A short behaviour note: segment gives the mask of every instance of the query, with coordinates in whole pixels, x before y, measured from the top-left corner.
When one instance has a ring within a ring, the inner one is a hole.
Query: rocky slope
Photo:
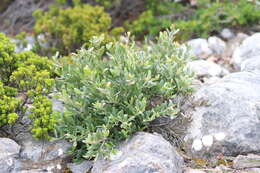
[[[0,173],[29,173],[52,172],[65,172],[70,170],[74,173],[84,173],[90,171],[94,173],[144,173],[179,173],[183,172],[190,173],[222,172],[255,173],[260,173],[260,62],[260,33],[256,33],[250,36],[241,33],[236,35],[230,31],[225,30],[222,35],[222,39],[217,37],[211,37],[208,39],[197,39],[187,42],[191,47],[191,52],[197,58],[187,65],[196,75],[193,87],[196,89],[192,95],[181,99],[181,113],[178,118],[168,121],[158,129],[150,130],[158,133],[139,132],[130,139],[122,143],[119,147],[119,151],[116,155],[112,155],[110,160],[105,160],[101,158],[94,163],[89,161],[85,161],[80,164],[70,163],[71,159],[67,152],[71,144],[65,141],[60,140],[50,142],[33,140],[30,134],[23,130],[28,124],[29,119],[24,119],[16,129],[18,134],[15,138],[16,141],[6,138],[0,138]],[[165,133],[177,137],[180,143],[175,146]],[[54,99],[54,109],[62,111],[62,104],[58,101]],[[187,123],[182,123],[181,119],[189,119]],[[178,132],[179,127],[185,130]]]
[[[19,33],[24,31],[28,32],[32,32],[33,27],[34,23],[34,19],[32,15],[33,11],[37,9],[47,10],[49,5],[55,1],[53,0],[36,0],[38,1],[32,0],[4,0],[3,5],[1,1],[1,3],[0,7],[2,7],[3,9],[0,8],[0,20],[1,22],[0,27],[0,31],[10,35],[15,35]]]

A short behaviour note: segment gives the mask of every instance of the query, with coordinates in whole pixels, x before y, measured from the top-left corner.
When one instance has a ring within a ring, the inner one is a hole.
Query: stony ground
[[[195,90],[191,96],[181,96],[176,99],[180,102],[181,113],[177,118],[172,120],[162,119],[157,122],[167,122],[157,128],[150,130],[156,133],[139,132],[130,139],[122,143],[119,147],[119,151],[116,155],[112,155],[110,160],[100,159],[94,163],[86,160],[80,164],[70,163],[71,159],[67,152],[71,144],[62,140],[48,142],[44,141],[35,141],[26,130],[31,121],[25,117],[14,129],[17,135],[12,140],[8,138],[0,138],[0,173],[21,173],[64,172],[83,173],[87,172],[100,173],[206,173],[214,172],[223,173],[260,173],[260,32],[249,35],[241,33],[234,33],[228,29],[224,29],[219,37],[213,36],[207,39],[198,38],[187,42],[191,49],[191,53],[195,55],[195,60],[189,63],[188,67],[195,73],[196,77],[192,86]],[[54,110],[63,111],[62,103],[54,99]]]

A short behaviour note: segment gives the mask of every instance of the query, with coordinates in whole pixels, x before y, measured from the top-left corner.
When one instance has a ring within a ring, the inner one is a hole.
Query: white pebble
[[[10,167],[13,163],[13,160],[10,158],[6,160],[6,162]]]
[[[193,141],[192,148],[196,151],[200,151],[201,150],[203,146],[202,147],[202,143],[200,139],[196,139]]]
[[[63,150],[60,148],[58,151],[58,155],[61,156],[63,154]]]
[[[47,171],[50,172],[51,172],[54,167],[55,166],[49,166],[48,168],[47,166]]]
[[[214,134],[215,139],[219,141],[221,141],[226,137],[225,133],[221,132]]]
[[[202,138],[202,142],[204,146],[210,147],[213,143],[213,136],[209,135],[204,136]]]
[[[60,169],[62,168],[60,164],[58,164],[57,167],[57,169],[61,170]]]

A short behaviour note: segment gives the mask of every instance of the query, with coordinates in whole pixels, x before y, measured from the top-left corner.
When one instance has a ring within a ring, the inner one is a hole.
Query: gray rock
[[[187,45],[190,46],[191,50],[190,48],[190,53],[198,58],[204,59],[208,57],[213,53],[211,49],[210,50],[209,45],[206,39],[198,38],[199,39],[194,39],[187,42]]]
[[[225,77],[218,82],[209,85],[205,85],[198,90],[194,95],[194,100],[190,109],[185,110],[184,114],[192,116],[192,120],[185,135],[184,134],[185,147],[190,156],[208,158],[213,158],[220,154],[223,154],[227,156],[235,156],[244,153],[260,153],[260,72],[239,72],[230,74]]]
[[[15,140],[19,142],[19,141],[23,141],[26,138],[30,138],[31,134],[28,132],[30,128],[30,125],[32,125],[32,122],[30,118],[28,117],[29,113],[28,110],[25,115],[25,116],[21,117],[23,118],[18,121],[18,122],[14,124],[13,129],[13,135],[15,136]]]
[[[67,154],[68,150],[71,145],[67,142],[63,140],[49,141],[45,141],[37,140],[33,139],[31,135],[26,135],[25,137],[24,135],[24,140],[20,141],[21,143],[21,148],[20,157],[15,161],[14,168],[13,167],[12,173],[19,173],[23,172],[34,173],[48,172],[57,173],[64,172],[65,168],[66,168],[66,164],[70,158],[71,157]]]
[[[260,56],[260,33],[257,33],[253,35],[244,40],[242,44],[238,47],[235,50],[232,57],[232,62],[235,68],[239,70],[241,69],[241,65],[245,60],[258,56]]]
[[[205,171],[196,169],[188,168],[186,169],[185,169],[184,173],[207,173]]]
[[[21,154],[20,154],[23,159],[25,159],[37,162],[38,161],[43,160],[47,161],[50,160],[54,160],[59,158],[63,158],[67,157],[67,153],[69,149],[71,146],[71,144],[64,140],[52,141],[53,142],[47,141],[36,140],[31,137],[30,139],[26,139],[23,141],[22,142],[22,149]]]
[[[11,173],[49,173],[58,173],[65,172],[65,171],[66,165],[65,167],[66,161],[59,159],[48,161],[42,161],[38,162],[27,160],[20,159],[15,162],[15,166]]]
[[[241,71],[249,71],[260,70],[260,55],[258,56],[257,56],[244,60],[241,64]]]
[[[54,93],[50,93],[48,96],[51,98],[52,102],[52,107],[53,111],[60,112],[60,113],[64,113],[64,105],[63,101],[59,99],[59,94],[56,92],[52,92]]]
[[[236,35],[237,36],[227,41],[227,44],[225,52],[225,56],[228,57],[232,57],[233,54],[235,49],[239,47],[245,39],[249,37],[247,34],[241,33],[239,33]]]
[[[27,112],[25,116],[21,119],[13,126],[12,131],[14,134],[15,139],[21,146],[19,146],[19,150],[16,155],[12,156],[14,155],[4,157],[6,152],[4,150],[8,151],[13,149],[12,143],[8,144],[1,142],[2,138],[0,138],[0,173],[36,173],[49,172],[56,173],[65,172],[66,164],[70,158],[70,156],[67,152],[72,145],[64,140],[49,141],[35,140],[29,131],[29,126],[31,125],[31,121],[28,117],[29,112]],[[54,110],[60,109],[58,100],[54,104]],[[2,147],[6,144],[6,147]]]
[[[23,170],[16,172],[13,173],[50,173],[43,170],[35,169],[32,170]]]
[[[217,82],[221,80],[221,78],[219,77],[212,77],[210,78],[205,78],[204,81],[205,84],[212,84]]]
[[[240,44],[246,39],[250,37],[250,36],[244,33],[238,33],[234,39],[236,41],[240,43]]]
[[[8,138],[0,138],[0,158],[3,158],[7,156],[11,156],[19,154],[20,150],[20,146],[14,141]]]
[[[16,39],[12,39],[13,42],[16,43],[15,52],[29,51],[32,50],[35,44],[35,40],[33,36],[26,36],[24,40],[23,40]],[[23,43],[25,40],[26,44],[23,44]]]
[[[194,79],[191,84],[190,87],[191,88],[194,90],[198,90],[203,84],[199,79]]]
[[[29,35],[27,35],[24,40],[17,39],[15,38],[11,39],[13,43],[14,42],[16,44],[15,48],[15,52],[31,51],[34,47],[36,43],[36,41],[34,37]],[[37,39],[38,43],[42,48],[46,48],[46,49],[50,47],[46,41],[45,42],[45,38],[43,34],[41,34],[37,36]]]
[[[260,167],[260,156],[258,155],[250,154],[246,156],[242,155],[237,156],[233,162],[233,167],[238,169],[251,168],[255,168]]]
[[[122,144],[117,154],[112,156],[110,160],[106,160],[100,159],[95,163],[91,173],[113,173],[117,172],[124,173],[156,173],[160,172],[167,173],[182,173],[182,167],[183,161],[182,159],[175,150],[173,146],[163,138],[158,135],[141,132],[139,132],[126,142]]]
[[[64,105],[62,101],[55,98],[52,99],[53,106],[53,110],[58,112],[63,113],[64,111]]]
[[[197,169],[195,169],[187,168],[184,173],[260,173],[260,168],[256,168],[242,169],[238,169],[222,166],[218,166],[214,168]]]
[[[89,161],[83,161],[83,162],[79,164],[73,163],[71,163],[67,164],[67,166],[70,170],[72,173],[84,173],[89,172],[93,165],[93,162]]]
[[[219,38],[215,36],[210,37],[208,39],[208,43],[209,47],[213,52],[216,55],[223,55],[225,51],[226,47],[226,43],[222,40]]]
[[[21,147],[14,141],[8,138],[0,138],[0,173],[7,173],[11,172],[15,165],[15,161],[19,154],[20,150]]]
[[[260,173],[260,168],[249,168],[251,169],[246,169],[244,172],[242,171],[238,173]]]
[[[227,40],[231,39],[235,37],[235,34],[229,29],[228,28],[224,28],[221,32],[220,34],[222,38],[223,38]]]
[[[198,78],[202,78],[204,77],[208,78],[213,77],[222,77],[228,74],[229,72],[227,70],[216,64],[215,63],[204,60],[197,60],[188,63],[188,67],[193,71]]]

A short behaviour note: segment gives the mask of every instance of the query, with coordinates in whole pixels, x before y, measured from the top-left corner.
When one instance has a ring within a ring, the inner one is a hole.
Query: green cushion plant
[[[31,130],[35,138],[43,138],[50,139],[49,133],[53,131],[56,122],[52,110],[52,104],[47,96],[50,92],[54,84],[52,64],[54,63],[46,57],[41,57],[31,52],[14,53],[14,45],[4,34],[0,33],[0,126],[1,130],[9,131],[16,122],[23,118],[26,112],[30,112],[29,116],[32,120]],[[31,100],[31,109],[27,106]]]
[[[115,28],[111,30],[111,18],[108,13],[105,12],[103,7],[97,6],[84,5],[80,3],[79,4],[69,8],[64,9],[60,7],[55,6],[51,7],[49,11],[45,12],[38,10],[35,11],[34,14],[36,21],[35,27],[34,27],[36,35],[42,35],[47,43],[50,50],[47,51],[53,52],[58,51],[63,55],[67,55],[72,52],[84,45],[89,46],[89,41],[92,36],[103,34],[105,35],[104,43],[111,41],[120,34],[124,30],[121,28]],[[38,52],[46,52],[47,50],[42,47],[39,43],[36,48]]]

